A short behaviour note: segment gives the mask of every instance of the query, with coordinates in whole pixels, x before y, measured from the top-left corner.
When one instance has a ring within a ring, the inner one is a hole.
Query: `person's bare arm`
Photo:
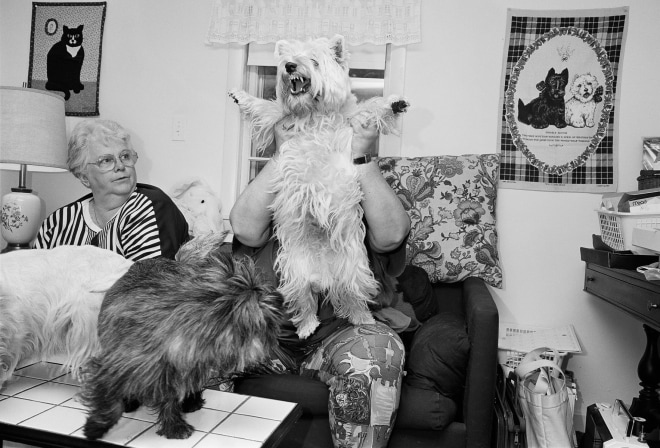
[[[368,224],[368,231],[367,235],[371,247],[374,251],[384,253],[392,251],[398,248],[406,238],[410,230],[410,220],[399,199],[383,177],[375,161],[358,166],[359,178],[364,197],[361,204]]]
[[[230,213],[230,221],[235,238],[245,245],[251,247],[262,247],[270,238],[272,214],[269,208],[275,196],[270,190],[272,184],[274,159],[278,156],[277,151],[274,156],[248,185],[238,198]]]
[[[410,221],[399,200],[382,176],[376,163],[374,161],[358,166],[359,180],[364,196],[362,205],[368,225],[368,237],[371,247],[378,252],[387,252],[397,248],[407,236],[410,228]],[[272,214],[269,207],[272,203],[275,195],[271,191],[273,176],[273,165],[279,155],[279,147],[293,135],[278,124],[275,130],[275,137],[277,148],[274,156],[240,195],[230,213],[230,220],[235,237],[242,243],[251,247],[260,247],[266,243],[271,234]],[[352,143],[352,158],[372,153],[377,131],[373,125],[365,127],[353,125],[354,133]]]
[[[382,175],[376,161],[371,162],[357,166],[360,183],[364,197],[361,204],[368,224],[368,232],[367,236],[371,247],[374,251],[383,253],[392,251],[400,246],[408,235],[410,228],[410,220],[401,203]],[[375,151],[374,144],[378,132],[375,126],[362,126],[353,121],[353,129],[354,133],[352,142],[353,158],[366,154],[372,155]]]
[[[276,149],[273,156],[239,196],[230,213],[230,221],[234,235],[242,244],[251,247],[261,247],[267,242],[271,235],[272,229],[272,214],[270,207],[276,195],[271,191],[274,177],[274,165],[279,157],[280,147],[295,134],[290,128],[286,128],[280,123],[276,124],[274,129]]]

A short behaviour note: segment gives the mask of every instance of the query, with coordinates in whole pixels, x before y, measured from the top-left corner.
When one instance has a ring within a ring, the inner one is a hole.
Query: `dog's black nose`
[[[294,72],[296,70],[297,66],[297,64],[292,62],[289,62],[285,64],[285,66],[286,72],[290,74]]]

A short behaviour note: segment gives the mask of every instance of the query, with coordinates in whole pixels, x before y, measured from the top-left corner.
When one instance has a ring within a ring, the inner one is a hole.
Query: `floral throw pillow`
[[[399,198],[410,217],[412,225],[407,247],[407,262],[424,269],[428,274],[431,281],[456,282],[468,277],[478,277],[497,288],[502,288],[502,272],[499,260],[495,210],[499,161],[499,154],[469,154],[460,156],[440,156],[409,158],[393,157],[378,158],[378,163],[384,177]]]

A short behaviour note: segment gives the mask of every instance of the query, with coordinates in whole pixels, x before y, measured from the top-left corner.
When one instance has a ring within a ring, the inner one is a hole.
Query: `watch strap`
[[[355,165],[359,165],[368,163],[372,160],[372,156],[369,154],[365,154],[360,156],[353,159],[353,164]]]

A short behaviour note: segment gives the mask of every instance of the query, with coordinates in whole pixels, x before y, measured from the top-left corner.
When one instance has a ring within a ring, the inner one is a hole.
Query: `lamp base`
[[[2,254],[18,250],[31,249],[30,243],[8,243],[6,247],[1,251],[0,250],[0,254]]]
[[[24,188],[20,188],[16,189],[12,188],[12,192],[4,195],[2,198],[2,204],[0,220],[0,233],[8,245],[2,252],[24,248],[29,248],[32,241],[36,235],[41,223],[41,199],[37,196]]]

